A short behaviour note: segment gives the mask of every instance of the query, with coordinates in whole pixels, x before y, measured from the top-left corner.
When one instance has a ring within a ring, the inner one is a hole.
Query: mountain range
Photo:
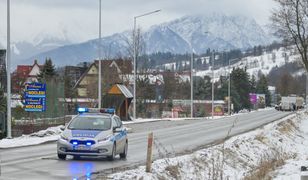
[[[223,14],[214,13],[210,15],[201,15],[187,16],[168,22],[153,26],[142,33],[143,41],[145,45],[145,53],[168,52],[180,54],[188,53],[193,51],[196,53],[204,53],[208,48],[216,50],[245,49],[260,45],[265,45],[271,43],[273,39],[254,19],[243,16],[227,16]],[[52,37],[49,36],[39,42],[41,43],[35,45],[25,42],[15,43],[13,51],[16,58],[16,64],[31,64],[35,58],[42,63],[46,57],[50,57],[57,66],[70,65],[74,65],[83,61],[92,61],[98,57],[98,39],[90,40],[82,43],[72,44],[64,38]],[[102,38],[102,58],[109,58],[127,56],[131,54],[130,48],[132,31],[123,31],[125,32],[115,34]]]

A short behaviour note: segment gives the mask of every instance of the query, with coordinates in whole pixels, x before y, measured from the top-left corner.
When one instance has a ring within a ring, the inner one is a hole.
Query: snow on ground
[[[293,151],[296,151],[297,153],[296,157],[293,159],[288,160],[286,164],[281,168],[275,171],[274,173],[275,177],[274,179],[279,180],[289,180],[300,179],[301,174],[302,175],[307,175],[308,177],[308,172],[301,172],[301,166],[305,166],[308,167],[308,118],[306,118],[306,119],[302,121],[299,127],[300,132],[302,133],[298,135],[303,137],[301,137],[296,138],[298,139],[294,146],[292,147]],[[308,116],[308,114],[305,115]]]
[[[45,130],[42,130],[38,132],[30,134],[31,135],[23,135],[20,137],[9,139],[4,139],[0,140],[0,149],[3,148],[21,147],[24,146],[35,145],[51,141],[54,141],[58,139],[61,132],[62,132],[60,128],[63,126],[58,126],[56,127],[51,127]]]
[[[263,74],[268,75],[271,70],[275,67],[280,67],[286,64],[287,63],[294,62],[298,60],[298,55],[294,54],[292,48],[294,47],[290,47],[290,49],[286,49],[282,47],[269,53],[265,53],[259,56],[250,56],[242,58],[242,60],[236,63],[232,64],[230,68],[227,66],[214,70],[215,78],[214,80],[217,81],[219,80],[220,76],[226,76],[228,75],[228,71],[232,71],[232,69],[237,67],[242,68],[247,68],[247,72],[252,76],[253,74],[256,78],[260,70]],[[208,76],[212,77],[212,70],[210,69],[208,70],[198,71],[196,72],[196,76],[202,76],[200,77]],[[295,74],[301,75],[303,71],[300,71]]]
[[[204,149],[195,152],[191,154],[181,156],[165,157],[154,161],[152,165],[152,173],[146,173],[144,165],[132,170],[124,171],[109,175],[100,175],[107,179],[141,179],[145,180],[172,179],[222,179],[244,179],[244,177],[254,177],[254,179],[265,179],[260,175],[264,171],[269,170],[268,175],[276,179],[298,179],[300,173],[299,168],[307,158],[308,152],[304,150],[308,144],[308,113],[304,112],[299,112],[301,113],[293,114],[280,120],[250,132],[235,136],[227,140],[223,143]],[[288,162],[282,169],[272,172],[270,170],[272,166],[281,166],[284,162]],[[165,148],[155,146],[155,150],[161,149]],[[158,155],[161,157],[164,155]]]

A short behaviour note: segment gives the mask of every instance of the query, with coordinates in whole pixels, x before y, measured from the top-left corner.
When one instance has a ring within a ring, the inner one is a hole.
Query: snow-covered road
[[[0,149],[1,159],[1,178],[8,179],[19,179],[21,176],[24,179],[70,179],[87,175],[96,172],[105,172],[109,169],[143,164],[145,159],[146,149],[146,141],[148,130],[141,132],[134,132],[129,135],[129,153],[126,161],[118,159],[113,162],[109,162],[104,160],[85,159],[77,161],[71,159],[64,161],[59,161],[56,157],[56,144],[52,143],[13,149]],[[164,148],[167,152],[182,153],[191,152],[224,138],[236,118],[237,122],[231,133],[232,136],[241,133],[245,132],[271,122],[282,118],[290,114],[289,112],[280,112],[272,110],[248,113],[243,115],[211,120],[207,119],[191,121],[192,122],[179,126],[174,126],[153,130],[155,138]],[[157,148],[155,151],[155,158],[158,159],[160,154]],[[151,126],[151,123],[144,123],[145,126]]]

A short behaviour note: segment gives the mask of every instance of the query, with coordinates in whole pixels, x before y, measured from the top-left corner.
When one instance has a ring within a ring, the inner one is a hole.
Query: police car
[[[82,156],[99,156],[106,157],[112,160],[119,154],[121,158],[126,158],[127,154],[128,147],[128,143],[127,132],[118,116],[114,115],[115,109],[100,109],[82,108],[78,108],[79,114],[71,120],[67,126],[66,126],[57,142],[57,150],[58,158],[64,160],[67,155],[72,155],[74,159],[78,159]]]

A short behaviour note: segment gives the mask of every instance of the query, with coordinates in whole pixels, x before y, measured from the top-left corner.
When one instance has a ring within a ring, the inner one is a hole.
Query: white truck
[[[288,111],[295,110],[299,109],[303,107],[304,99],[302,97],[292,96],[283,96],[285,97],[281,97],[281,102],[279,106],[279,110],[284,111]]]
[[[296,105],[297,109],[300,109],[304,107],[304,98],[302,97],[297,97],[296,100]]]

